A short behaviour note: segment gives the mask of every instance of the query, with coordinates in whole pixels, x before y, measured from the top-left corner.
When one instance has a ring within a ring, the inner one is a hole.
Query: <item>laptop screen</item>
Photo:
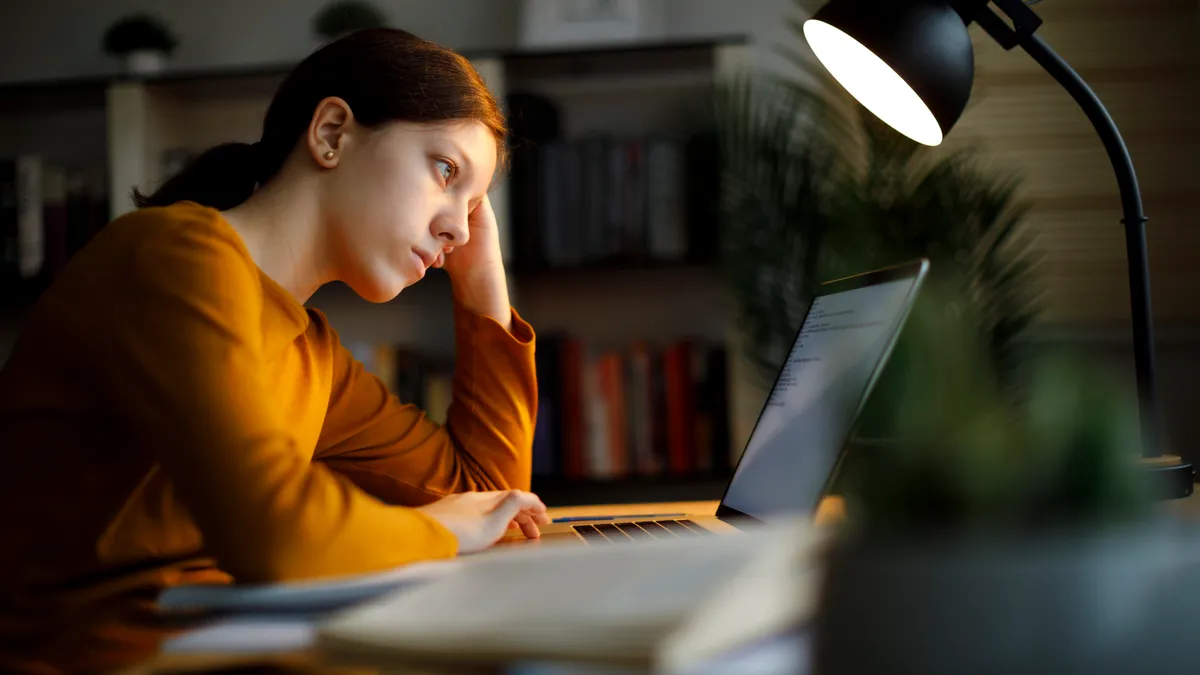
[[[764,521],[811,512],[817,505],[881,360],[887,355],[919,276],[895,279],[820,296],[815,298],[756,424],[722,502],[723,506]]]

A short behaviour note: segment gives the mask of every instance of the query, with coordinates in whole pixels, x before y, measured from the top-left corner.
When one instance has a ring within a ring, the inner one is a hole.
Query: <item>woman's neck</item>
[[[241,237],[256,265],[270,278],[289,292],[303,305],[320,286],[334,279],[329,262],[324,255],[327,249],[322,244],[323,235],[314,190],[304,190],[290,181],[278,180],[259,189],[245,203],[221,213]]]

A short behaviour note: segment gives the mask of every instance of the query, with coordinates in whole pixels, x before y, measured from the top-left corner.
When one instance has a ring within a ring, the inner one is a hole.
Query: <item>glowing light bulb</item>
[[[823,21],[809,19],[803,25],[805,37],[817,57],[834,78],[868,110],[899,132],[917,142],[931,146],[939,145],[943,139],[943,133],[933,113],[912,88],[885,62],[848,34]]]

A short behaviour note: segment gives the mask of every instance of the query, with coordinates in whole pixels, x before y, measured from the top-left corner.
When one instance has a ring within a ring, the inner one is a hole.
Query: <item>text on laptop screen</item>
[[[871,285],[815,298],[790,353],[749,440],[722,504],[763,521],[813,511],[850,430],[861,398],[879,362],[890,345],[915,280],[910,278]]]

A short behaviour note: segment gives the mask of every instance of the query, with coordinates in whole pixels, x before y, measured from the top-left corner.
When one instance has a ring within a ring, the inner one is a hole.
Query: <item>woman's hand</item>
[[[497,319],[506,329],[511,328],[511,310],[496,218],[489,200],[486,196],[468,216],[469,241],[445,254],[444,268],[450,277],[454,296],[459,303],[472,312]]]
[[[464,246],[452,247],[452,252],[445,255],[444,269],[453,277],[461,276],[479,268],[489,268],[495,266],[503,267],[498,226],[489,198],[485,195],[483,199],[468,215],[469,240]]]
[[[541,536],[537,526],[551,523],[545,506],[538,497],[530,493],[516,490],[485,492],[472,492],[453,494],[417,509],[432,517],[454,534],[458,540],[459,553],[471,553],[480,551],[490,546],[500,539],[512,525],[519,526],[525,536],[532,539]]]

